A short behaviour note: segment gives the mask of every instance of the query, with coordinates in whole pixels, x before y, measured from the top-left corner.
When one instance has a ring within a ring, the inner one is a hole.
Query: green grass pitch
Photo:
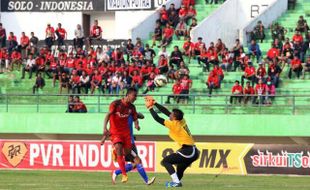
[[[122,184],[119,182],[115,185],[111,184],[110,174],[105,172],[86,172],[52,171],[0,171],[0,190],[59,190],[78,190],[82,189],[99,190],[108,189],[127,190],[131,189],[142,190],[144,189],[153,190],[165,189],[164,183],[171,178],[167,174],[149,173],[149,176],[156,176],[156,182],[151,186],[147,186],[142,183],[142,180],[136,172],[129,173],[129,180],[127,184]],[[309,177],[279,176],[241,176],[221,175],[216,178],[215,175],[204,175],[186,174],[182,181],[184,186],[180,189],[187,190],[238,190],[306,190],[310,189]]]

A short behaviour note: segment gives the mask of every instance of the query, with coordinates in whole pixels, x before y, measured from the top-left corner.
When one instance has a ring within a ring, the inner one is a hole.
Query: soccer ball
[[[166,85],[167,84],[167,80],[166,76],[162,75],[158,75],[154,78],[154,82],[157,87],[162,87]]]

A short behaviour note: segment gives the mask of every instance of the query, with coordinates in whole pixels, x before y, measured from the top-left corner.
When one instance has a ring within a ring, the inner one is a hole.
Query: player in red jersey
[[[128,120],[131,115],[136,129],[138,130],[140,129],[136,110],[135,106],[133,104],[136,99],[137,95],[137,90],[134,88],[128,88],[126,95],[123,99],[113,101],[110,105],[109,111],[106,116],[104,120],[104,128],[103,139],[110,135],[111,142],[112,142],[116,151],[117,157],[117,161],[119,165],[122,172],[122,183],[129,181],[126,173],[125,164],[124,153],[126,156],[130,156],[132,147],[131,138],[131,134],[130,129],[128,125]],[[109,121],[110,123],[110,129],[106,128]],[[104,143],[104,140],[101,141]]]

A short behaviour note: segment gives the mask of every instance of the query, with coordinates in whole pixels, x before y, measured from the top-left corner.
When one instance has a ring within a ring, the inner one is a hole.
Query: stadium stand
[[[272,106],[259,106],[259,110],[256,106],[251,106],[229,105],[229,96],[233,85],[235,81],[240,79],[243,72],[239,71],[235,72],[225,72],[225,76],[220,89],[216,89],[210,97],[205,96],[208,91],[205,82],[209,74],[203,71],[202,67],[198,65],[196,60],[192,60],[188,67],[190,71],[190,77],[193,82],[193,86],[190,90],[190,95],[193,95],[187,104],[179,105],[189,113],[226,113],[241,114],[246,113],[251,114],[256,113],[291,114],[293,109],[293,113],[303,114],[310,113],[306,108],[310,100],[306,97],[285,97],[288,95],[303,95],[310,94],[309,79],[301,80],[295,79],[291,80],[287,78],[288,67],[285,68],[281,76],[281,80],[279,88],[277,88],[277,94],[284,97],[278,97],[272,102]],[[67,101],[67,96],[58,96],[58,88],[53,88],[51,79],[46,79],[46,85],[43,90],[39,90],[39,96],[5,96],[5,94],[19,94],[24,93],[29,94],[34,84],[34,79],[28,80],[20,80],[21,72],[15,71],[0,75],[0,101],[3,106],[1,106],[1,111],[28,112],[64,112]],[[292,38],[299,15],[303,15],[307,21],[309,14],[310,3],[306,0],[301,0],[297,2],[294,10],[289,10],[277,21],[288,30],[286,37]],[[81,96],[81,98],[88,108],[88,112],[102,112],[106,109],[105,106],[113,99],[112,97],[86,96]],[[221,5],[206,5],[204,0],[197,0],[195,7],[197,14],[196,18],[199,22]],[[269,27],[265,27],[265,31],[266,37],[263,43],[259,43],[263,56],[265,56],[270,46],[272,39]],[[161,101],[164,102],[166,97],[161,94],[171,94],[172,83],[169,83],[167,86],[155,89],[151,94],[160,96]],[[172,42],[166,49],[170,53],[175,45],[182,47],[184,41],[178,39],[174,34]],[[152,40],[148,40],[143,43],[152,44]],[[157,54],[160,50],[156,46],[154,49]],[[95,95],[99,95],[99,91],[95,91]],[[138,104],[142,105],[142,101],[138,100]],[[8,102],[9,108],[5,107]],[[157,63],[157,56],[154,62]],[[187,57],[184,62],[188,62]],[[299,109],[296,113],[294,109]],[[39,102],[39,106],[35,105]],[[101,104],[98,106],[98,101]],[[255,66],[257,69],[257,62]]]

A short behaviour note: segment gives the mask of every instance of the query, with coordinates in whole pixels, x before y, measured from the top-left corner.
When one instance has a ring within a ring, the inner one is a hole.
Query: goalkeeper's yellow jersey
[[[181,146],[184,145],[194,145],[194,140],[187,125],[185,120],[183,119],[181,120],[176,120],[170,121],[172,120],[166,120],[165,119],[164,124],[169,130],[169,137]]]

